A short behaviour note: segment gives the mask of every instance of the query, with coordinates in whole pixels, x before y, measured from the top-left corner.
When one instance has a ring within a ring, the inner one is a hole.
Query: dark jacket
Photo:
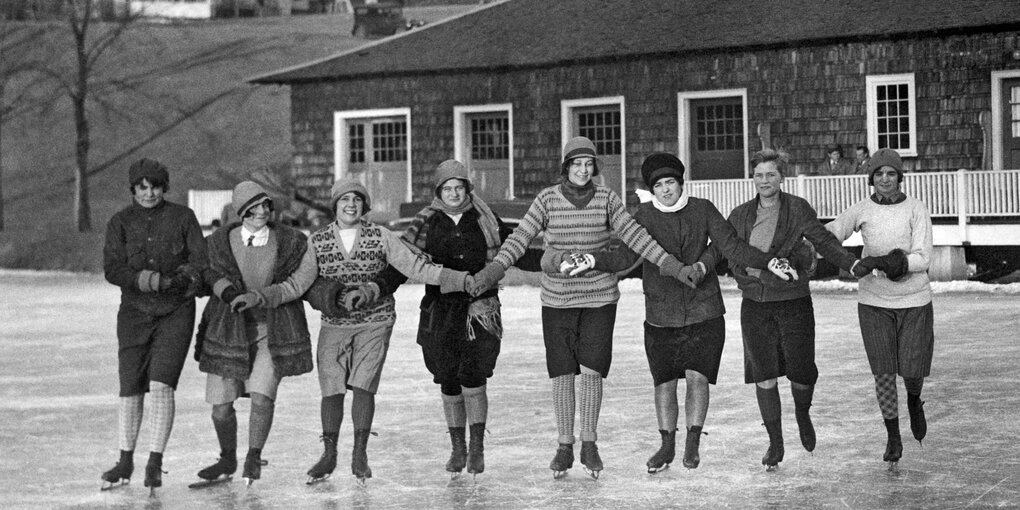
[[[248,379],[254,360],[254,347],[248,336],[254,325],[246,323],[250,314],[231,312],[229,305],[214,295],[210,297],[203,314],[198,333],[202,348],[199,363],[200,371],[237,379]],[[268,341],[276,375],[282,377],[304,374],[312,370],[311,342],[303,302],[299,299],[265,310],[268,333]],[[208,239],[212,279],[206,280],[210,287],[220,278],[227,278],[240,293],[246,291],[239,268],[230,246],[229,231],[240,227],[239,222],[217,229]],[[274,284],[283,282],[297,269],[308,246],[306,235],[289,227],[271,223],[278,242],[276,265],[272,279]]]
[[[857,259],[854,255],[846,251],[832,233],[825,229],[818,219],[815,211],[805,199],[780,191],[780,209],[774,236],[768,252],[772,257],[788,258],[804,237],[813,244],[816,251],[836,266],[848,270]],[[810,294],[809,276],[804,268],[798,268],[799,280],[785,282],[767,270],[762,272],[760,278],[748,275],[743,264],[730,259],[730,267],[744,298],[760,302],[781,301],[800,298]],[[757,197],[736,207],[728,218],[741,240],[748,240],[757,217],[758,199]]]
[[[755,267],[766,267],[769,257],[739,239],[733,229],[710,201],[692,196],[682,210],[669,213],[658,211],[650,201],[640,205],[634,217],[663,248],[686,265],[702,262],[706,268],[706,275],[696,288],[692,289],[672,277],[662,275],[658,266],[645,259],[642,274],[647,321],[653,325],[665,327],[682,327],[722,316],[725,311],[715,267],[720,260],[720,254]],[[619,248],[614,255],[602,256],[596,254],[596,270],[617,270],[637,260],[638,255],[629,249]],[[714,249],[709,249],[710,238]]]
[[[138,285],[138,275],[143,270],[153,271],[169,277],[183,265],[187,264],[200,273],[207,268],[207,251],[201,228],[192,210],[184,206],[165,201],[153,208],[145,208],[134,202],[113,215],[107,225],[104,249],[104,272],[107,281],[121,288],[121,303],[153,316],[163,316],[193,298],[181,292],[142,292]]]

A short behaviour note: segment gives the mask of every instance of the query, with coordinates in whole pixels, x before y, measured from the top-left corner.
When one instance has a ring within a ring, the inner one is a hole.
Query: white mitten
[[[788,260],[784,258],[773,258],[768,264],[768,269],[774,274],[785,281],[790,281],[791,279],[795,281],[799,278],[796,270],[791,267]]]
[[[593,268],[595,264],[595,259],[593,255],[589,254],[572,254],[571,257],[574,267],[569,273],[569,276],[575,276]]]

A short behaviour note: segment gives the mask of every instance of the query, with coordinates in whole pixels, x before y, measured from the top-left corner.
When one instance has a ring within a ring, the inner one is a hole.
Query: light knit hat
[[[232,194],[232,207],[240,219],[243,218],[249,209],[260,203],[269,202],[271,203],[271,199],[262,187],[258,184],[252,181],[242,181],[234,187]]]
[[[591,157],[595,162],[595,169],[591,176],[598,176],[600,172],[594,143],[586,137],[580,136],[571,138],[564,146],[561,173],[564,177],[568,171],[569,165],[571,160],[579,157]]]
[[[335,214],[336,208],[336,204],[341,196],[352,191],[362,197],[363,203],[363,207],[362,214],[367,214],[371,209],[370,197],[367,190],[361,182],[352,178],[345,178],[334,183],[331,189],[331,200],[330,207]]]
[[[445,182],[451,179],[456,179],[460,180],[464,183],[467,193],[471,192],[473,188],[472,184],[468,178],[468,170],[461,162],[452,159],[441,162],[436,169],[436,182],[435,193],[436,197],[441,197],[441,189]]]
[[[869,185],[873,185],[874,174],[882,167],[887,166],[894,168],[898,175],[898,182],[902,183],[904,179],[904,174],[902,160],[898,152],[892,149],[884,148],[873,153],[867,163],[868,181]]]

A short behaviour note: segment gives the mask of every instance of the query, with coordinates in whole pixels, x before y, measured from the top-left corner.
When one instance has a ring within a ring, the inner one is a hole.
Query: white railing
[[[1020,217],[1020,170],[988,171],[960,170],[952,172],[907,173],[903,186],[904,192],[928,205],[932,218],[958,218],[961,225],[973,217]],[[801,176],[786,179],[782,185],[783,191],[805,198],[816,210],[820,218],[833,218],[853,204],[869,196],[871,192],[865,175],[843,176]],[[752,179],[687,181],[685,185],[691,195],[711,200],[725,217],[736,206],[753,197],[756,193]]]

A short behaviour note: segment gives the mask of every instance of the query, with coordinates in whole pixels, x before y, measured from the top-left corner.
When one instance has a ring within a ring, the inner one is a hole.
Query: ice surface
[[[0,271],[0,507],[5,508],[313,509],[354,508],[1020,508],[1020,399],[1016,379],[1020,350],[1020,284],[935,283],[936,343],[933,372],[923,389],[930,428],[922,449],[910,436],[902,384],[899,389],[905,452],[897,472],[889,472],[881,460],[885,434],[857,325],[855,284],[837,281],[813,283],[820,376],[813,409],[819,445],[812,455],[800,448],[787,381],[781,381],[786,457],[776,473],[765,473],[759,461],[769,443],[756,407],[753,387],[744,384],[739,319],[740,297],[731,280],[724,280],[728,336],[717,386],[713,386],[699,469],[686,471],[678,462],[665,472],[649,476],[643,463],[658,447],[651,383],[642,341],[643,304],[638,281],[625,281],[616,324],[613,368],[606,382],[598,442],[606,468],[598,482],[586,477],[577,463],[564,479],[555,481],[548,467],[557,443],[542,341],[538,289],[512,286],[502,291],[505,336],[495,376],[491,379],[485,474],[451,481],[443,468],[450,450],[437,389],[423,365],[414,337],[422,286],[406,285],[397,292],[398,319],[380,389],[369,457],[374,474],[367,488],[357,488],[349,469],[352,430],[348,418],[341,429],[340,464],[332,480],[306,487],[304,472],[319,458],[319,389],[314,373],[284,380],[280,390],[274,427],[263,455],[269,461],[260,480],[247,490],[240,481],[202,490],[187,490],[197,471],[215,460],[218,449],[204,397],[204,376],[189,357],[177,395],[177,419],[164,462],[164,486],[151,501],[141,479],[149,444],[148,423],[143,423],[132,484],[114,491],[99,493],[99,474],[116,461],[116,316],[119,293],[100,276],[52,272]],[[248,401],[238,403],[240,449],[246,448]],[[309,311],[313,340],[318,332],[318,312]]]

